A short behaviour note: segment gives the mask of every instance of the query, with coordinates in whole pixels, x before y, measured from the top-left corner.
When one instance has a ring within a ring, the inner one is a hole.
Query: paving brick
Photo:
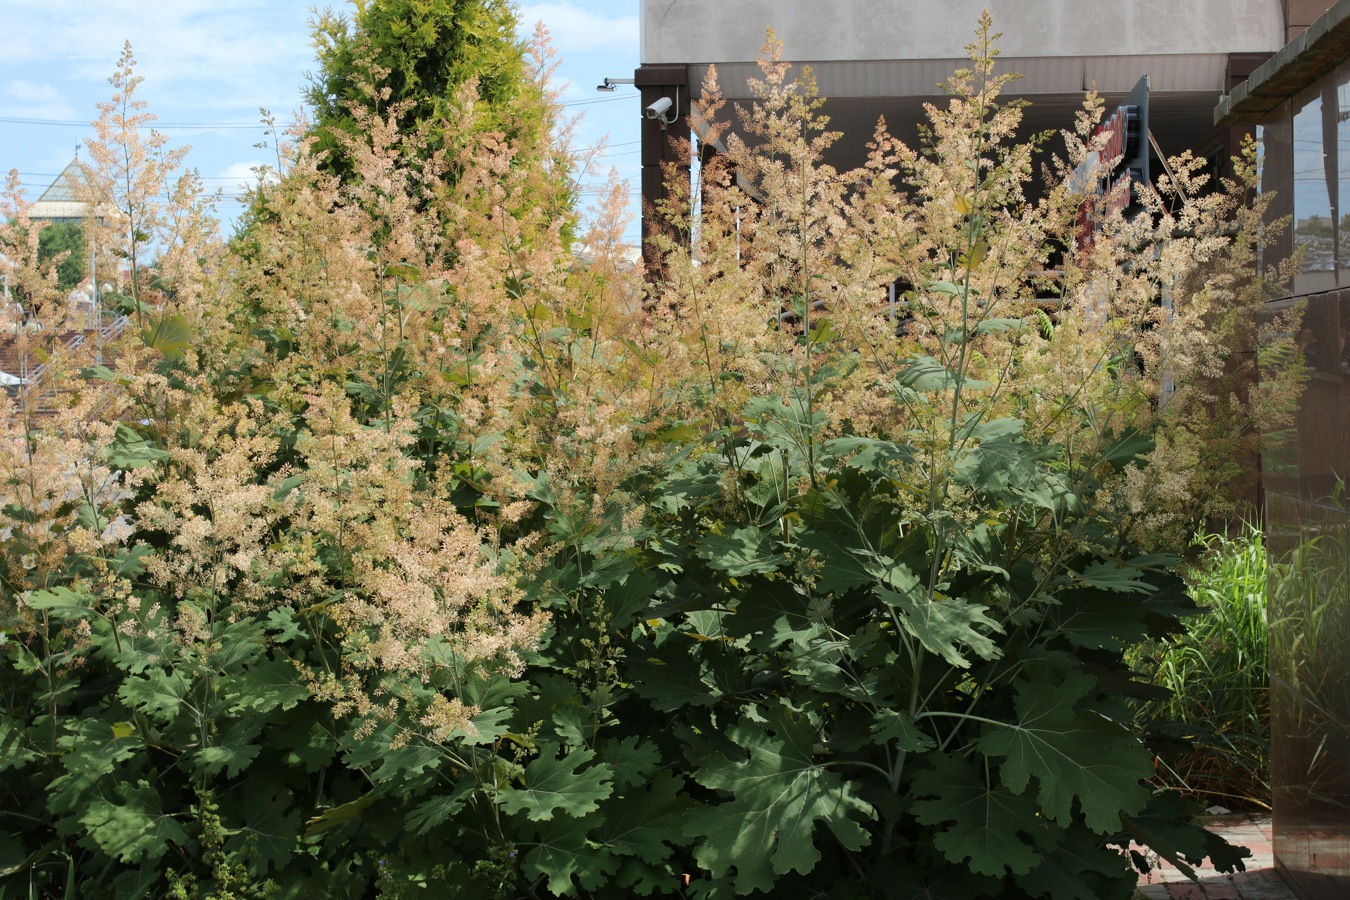
[[[1296,900],[1292,890],[1286,886],[1273,866],[1271,823],[1269,817],[1225,816],[1208,821],[1207,828],[1233,844],[1248,847],[1253,855],[1245,861],[1247,871],[1222,875],[1206,864],[1195,868],[1200,884],[1191,883],[1178,869],[1161,860],[1148,874],[1140,877],[1136,895],[1137,900],[1189,900],[1194,897],[1209,900]]]
[[[1249,882],[1239,886],[1239,895],[1242,900],[1295,900],[1295,894],[1282,882]]]
[[[1249,865],[1246,871],[1232,874],[1228,876],[1229,880],[1235,883],[1242,883],[1255,882],[1259,883],[1282,882],[1282,880],[1276,871],[1270,866],[1255,868]]]

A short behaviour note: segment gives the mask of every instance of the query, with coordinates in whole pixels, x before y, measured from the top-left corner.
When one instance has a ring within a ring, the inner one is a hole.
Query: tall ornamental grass
[[[1206,803],[1250,808],[1270,808],[1270,714],[1267,651],[1266,555],[1262,531],[1250,524],[1235,535],[1210,534],[1195,539],[1202,556],[1186,577],[1192,596],[1204,610],[1186,619],[1186,632],[1168,639],[1147,642],[1134,650],[1131,662],[1171,696],[1149,703],[1141,712],[1146,726],[1191,743],[1159,760],[1158,782],[1190,793]]]

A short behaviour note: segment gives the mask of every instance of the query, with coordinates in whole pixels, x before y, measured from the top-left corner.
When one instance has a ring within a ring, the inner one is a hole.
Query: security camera
[[[670,98],[662,97],[645,108],[646,118],[655,120],[670,121],[667,117],[673,106],[673,102]]]

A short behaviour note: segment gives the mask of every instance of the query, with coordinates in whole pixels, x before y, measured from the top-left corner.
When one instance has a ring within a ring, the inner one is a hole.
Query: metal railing
[[[63,350],[74,350],[84,346],[92,335],[96,336],[100,351],[99,363],[102,364],[101,353],[103,343],[113,341],[121,336],[130,320],[128,315],[118,315],[112,322],[98,329],[83,330],[78,333],[70,340],[62,345]],[[41,363],[28,374],[23,376],[23,385],[38,386],[47,363]]]

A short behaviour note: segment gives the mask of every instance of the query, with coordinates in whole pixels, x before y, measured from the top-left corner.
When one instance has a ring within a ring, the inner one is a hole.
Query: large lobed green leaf
[[[913,579],[904,591],[896,591],[878,586],[876,595],[896,613],[904,628],[930,652],[941,657],[952,666],[967,668],[971,665],[968,654],[987,660],[998,658],[1002,651],[988,636],[1002,630],[1000,625],[986,615],[987,607],[955,597],[930,599],[917,580]]]
[[[612,769],[603,762],[587,766],[595,759],[595,752],[588,749],[575,749],[562,758],[558,757],[559,745],[553,742],[539,742],[539,755],[525,767],[522,786],[504,788],[498,792],[498,802],[507,812],[524,814],[532,821],[549,821],[558,813],[577,818],[596,812],[599,802],[612,794]]]
[[[614,869],[615,860],[612,855],[597,848],[587,835],[599,818],[594,816],[582,821],[562,817],[541,823],[533,834],[532,847],[522,860],[522,870],[531,879],[546,879],[550,894],[567,897],[573,894],[578,883],[588,891],[598,889]]]
[[[1046,898],[1050,900],[1081,900],[1087,896],[1098,900],[1127,900],[1134,896],[1136,876],[1127,858],[1117,847],[1109,846],[1097,836],[1083,829],[1075,829],[1056,835],[1058,843],[1042,848],[1043,860],[1034,870],[1016,879],[1017,884],[1025,890],[1028,896]]]
[[[732,740],[747,752],[745,757],[733,760],[719,754],[705,759],[695,777],[702,785],[733,795],[731,801],[697,810],[684,832],[700,840],[694,855],[700,865],[719,878],[736,869],[736,893],[772,890],[776,877],[794,870],[807,875],[822,857],[814,842],[817,823],[824,824],[844,848],[857,851],[870,842],[870,834],[857,820],[875,818],[875,809],[858,797],[857,786],[813,759],[812,747],[818,738],[815,727],[803,716],[780,705],[770,712],[764,725],[745,717],[728,731]]]
[[[972,872],[1001,878],[1008,871],[1017,874],[1029,873],[1039,864],[1041,857],[1028,831],[1037,824],[1035,799],[1024,793],[1012,791],[994,781],[985,773],[978,773],[969,761],[941,754],[932,754],[929,767],[915,777],[914,792],[922,798],[913,804],[913,813],[921,824],[943,827],[934,836],[934,845],[953,863],[967,862]]]
[[[1015,722],[987,722],[977,746],[989,756],[1004,759],[1000,767],[1002,783],[1015,794],[1022,794],[1033,777],[1038,783],[1038,800],[1043,814],[1065,828],[1073,823],[1075,800],[1088,828],[1100,834],[1116,833],[1121,827],[1121,814],[1134,814],[1144,807],[1150,795],[1143,781],[1152,775],[1151,755],[1145,747],[1121,725],[1080,706],[1096,687],[1096,678],[1071,670],[1057,681],[1046,666],[1039,666],[1026,678],[1016,682],[1014,704],[1017,715]]]
[[[758,573],[765,574],[775,571],[782,562],[782,558],[773,552],[772,542],[765,532],[753,526],[735,529],[726,535],[711,533],[704,535],[696,552],[713,568],[734,577],[741,577]]]
[[[170,849],[170,843],[186,846],[189,837],[182,824],[164,810],[163,802],[157,790],[144,779],[133,785],[123,784],[117,787],[118,800],[99,798],[91,800],[80,819],[92,840],[105,852],[125,862],[161,859]]]

